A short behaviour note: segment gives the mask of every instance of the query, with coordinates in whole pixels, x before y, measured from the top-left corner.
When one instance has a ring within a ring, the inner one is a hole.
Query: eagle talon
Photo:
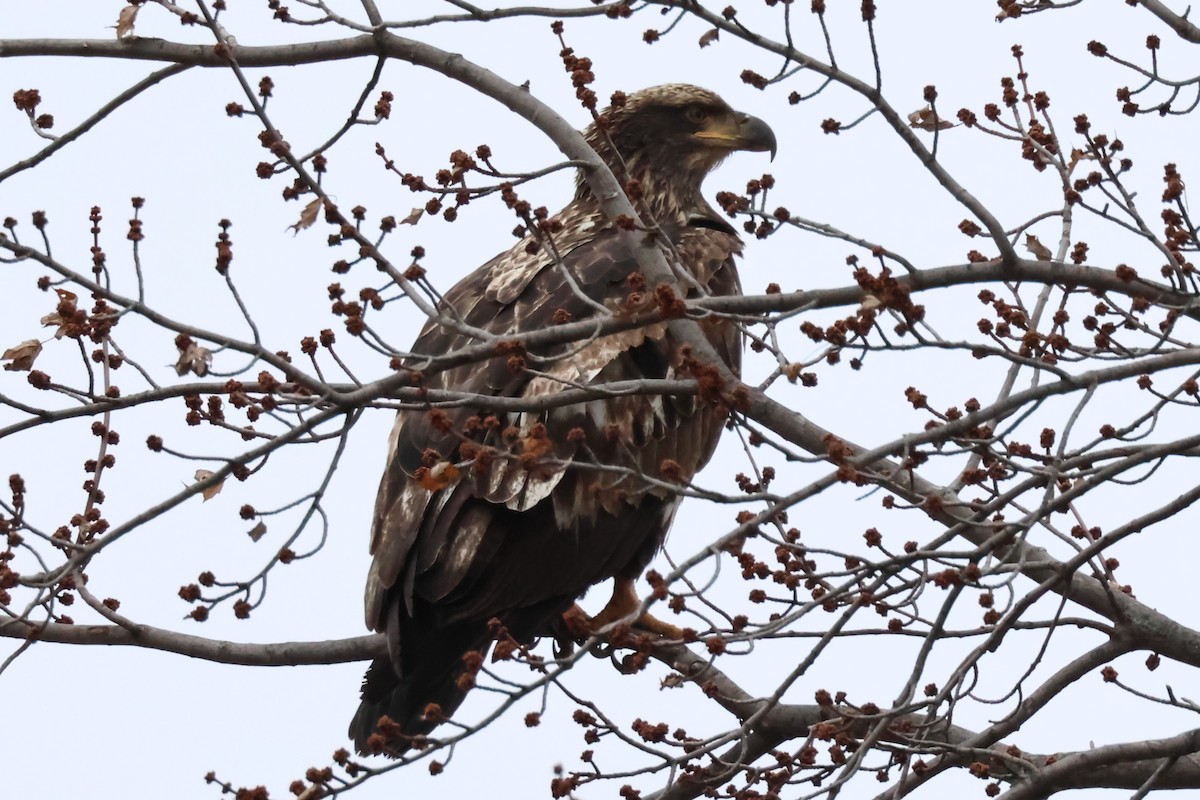
[[[683,630],[669,623],[663,622],[646,612],[631,620],[641,606],[641,600],[634,591],[632,578],[617,578],[614,583],[613,594],[605,608],[594,617],[590,617],[577,604],[563,614],[564,623],[571,634],[580,636],[580,642],[599,633],[607,627],[617,623],[609,633],[609,638],[614,644],[629,642],[630,636],[639,633],[655,634],[666,639],[684,640]]]
[[[592,620],[582,608],[576,603],[572,607],[562,614],[561,618],[567,633],[577,642],[581,643],[592,636]]]
[[[682,629],[672,624],[658,619],[648,614],[643,614],[634,624],[635,629],[641,630],[658,635],[663,638],[682,641],[685,637]]]

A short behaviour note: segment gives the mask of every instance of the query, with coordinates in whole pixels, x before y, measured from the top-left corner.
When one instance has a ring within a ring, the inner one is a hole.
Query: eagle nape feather
[[[594,584],[615,578],[614,598],[596,620],[618,619],[637,608],[632,585],[663,543],[681,498],[656,477],[687,483],[711,458],[728,415],[725,404],[692,396],[625,395],[538,411],[510,412],[482,406],[398,412],[376,501],[371,538],[372,563],[366,585],[366,625],[386,635],[387,653],[371,663],[350,732],[359,753],[400,756],[458,710],[496,638],[514,646],[564,631],[563,615]],[[631,93],[584,132],[589,143],[619,176],[638,182],[637,210],[656,225],[673,258],[690,274],[673,289],[680,295],[735,295],[741,292],[735,260],[743,246],[735,231],[701,195],[703,178],[732,151],[775,151],[775,136],[763,121],[732,109],[716,94],[693,85],[671,84]],[[500,339],[595,315],[600,305],[616,315],[655,306],[654,293],[639,273],[631,238],[607,217],[581,176],[573,200],[554,217],[553,252],[527,238],[461,280],[442,299],[443,309]],[[507,356],[425,374],[422,387],[481,395],[537,399],[576,385],[689,377],[689,354],[661,321],[578,344],[544,347],[526,354],[538,363],[537,375]],[[476,344],[468,332],[429,323],[412,348],[415,363]],[[741,335],[734,321],[713,315],[703,321],[702,331],[730,371],[740,374]],[[662,633],[671,627],[647,623],[644,628]]]

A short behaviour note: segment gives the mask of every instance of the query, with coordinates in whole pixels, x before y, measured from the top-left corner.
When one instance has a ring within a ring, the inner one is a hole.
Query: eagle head
[[[624,175],[640,181],[645,199],[660,221],[675,215],[686,215],[702,203],[700,185],[707,174],[733,151],[768,151],[773,159],[776,149],[776,138],[770,127],[759,118],[734,110],[717,94],[701,87],[685,84],[668,84],[641,90],[626,96],[616,95],[613,101],[584,132],[588,142],[620,178]],[[578,180],[578,197],[588,196],[587,183],[581,174]]]

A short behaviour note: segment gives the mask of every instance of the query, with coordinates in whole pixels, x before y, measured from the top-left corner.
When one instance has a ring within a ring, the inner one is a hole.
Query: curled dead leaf
[[[444,460],[435,464],[419,475],[419,482],[422,487],[430,491],[439,491],[446,488],[459,478],[461,472],[453,463]]]
[[[203,501],[207,501],[221,492],[224,481],[219,481],[201,490]],[[198,483],[205,481],[213,477],[214,473],[211,470],[197,469],[194,475],[195,481]]]
[[[703,48],[711,44],[719,39],[719,29],[713,28],[702,35],[699,40],[699,46]]]
[[[42,317],[40,321],[43,326],[57,326],[55,333],[55,338],[60,339],[67,333],[68,327],[71,322],[71,314],[64,318],[62,314],[58,309],[63,309],[65,305],[73,309],[78,299],[76,294],[66,289],[56,288],[55,291],[58,297],[59,303],[55,311]]]
[[[15,346],[7,349],[0,357],[4,360],[10,360],[10,363],[4,364],[4,369],[10,371],[27,371],[31,369],[35,360],[42,350],[42,345],[38,339],[26,340]]]
[[[261,519],[254,527],[247,532],[252,541],[257,542],[264,536],[267,531],[267,526]]]
[[[406,224],[415,225],[424,213],[425,209],[422,207],[416,207],[411,210],[409,215],[399,222],[402,224]]]
[[[672,672],[660,681],[660,689],[674,688],[681,685],[686,681],[683,675],[677,672]]]
[[[1028,252],[1034,255],[1037,260],[1042,261],[1048,261],[1052,260],[1052,253],[1050,249],[1040,242],[1038,238],[1031,234],[1026,234],[1025,245]]]
[[[54,335],[56,339],[60,339],[65,334],[67,327],[67,323],[57,311],[41,317],[40,322],[44,327],[57,326],[56,330]]]
[[[954,123],[940,118],[929,104],[924,107],[909,114],[908,117],[910,127],[928,131],[942,130],[954,127]]]
[[[141,7],[140,5],[127,5],[120,11],[116,27],[116,34],[118,39],[123,39],[129,37],[134,33],[134,29],[136,17]]]
[[[1068,173],[1072,173],[1080,161],[1085,160],[1095,160],[1096,157],[1094,153],[1084,151],[1077,148],[1072,148],[1068,166]]]
[[[212,355],[211,351],[190,341],[186,349],[181,350],[180,356],[175,366],[177,375],[182,376],[190,371],[200,378],[206,375],[211,365]]]
[[[322,205],[322,201],[319,197],[314,199],[305,206],[298,221],[294,225],[290,226],[295,233],[308,228],[312,226],[315,222]]]

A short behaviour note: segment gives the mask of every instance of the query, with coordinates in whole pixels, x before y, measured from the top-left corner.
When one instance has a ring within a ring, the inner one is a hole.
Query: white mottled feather
[[[533,279],[544,269],[555,263],[554,255],[542,246],[530,253],[526,248],[535,241],[532,236],[527,236],[502,258],[496,261],[489,273],[486,295],[487,299],[505,304],[513,303],[525,290]],[[597,210],[576,207],[567,210],[555,219],[563,225],[563,232],[555,235],[554,246],[560,256],[564,256],[580,245],[590,241],[606,219]]]

